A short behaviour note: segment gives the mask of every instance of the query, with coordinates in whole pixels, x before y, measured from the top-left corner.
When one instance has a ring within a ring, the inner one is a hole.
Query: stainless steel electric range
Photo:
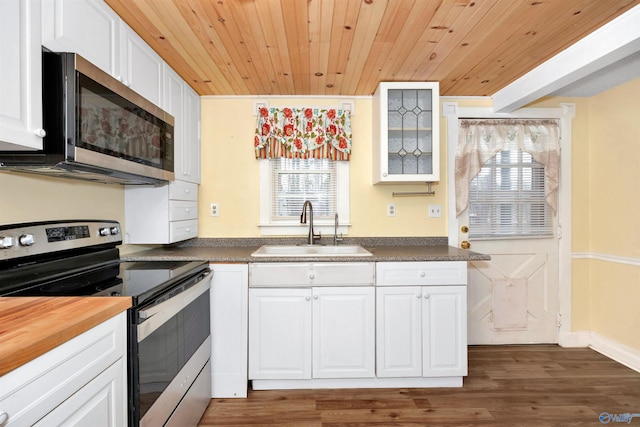
[[[211,353],[210,320],[210,271],[206,262],[151,261],[145,262],[121,262],[118,247],[123,241],[119,222],[106,220],[71,220],[16,224],[0,226],[0,296],[131,296],[133,306],[128,312],[128,390],[130,426],[196,425],[209,402],[211,394],[210,357]]]

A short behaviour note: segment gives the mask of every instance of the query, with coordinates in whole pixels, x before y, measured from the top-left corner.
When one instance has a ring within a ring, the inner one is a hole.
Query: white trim
[[[575,252],[571,254],[573,259],[590,259],[620,264],[629,265],[633,266],[640,267],[640,258],[626,257],[620,256],[602,253],[588,252]]]
[[[619,363],[624,365],[636,371],[640,372],[640,351],[634,349],[603,336],[595,332],[587,331],[579,331],[561,335],[559,344],[563,347],[588,347]]]
[[[617,342],[603,336],[595,332],[591,332],[589,347],[598,352],[640,373],[640,351],[636,350]]]
[[[351,118],[355,116],[355,102],[353,97],[341,97],[338,99],[345,99],[339,106],[333,106],[333,108],[345,110],[350,111]],[[252,115],[257,117],[259,108],[269,108],[269,103],[268,99],[254,99],[253,106]],[[224,98],[220,96],[208,96],[211,98],[217,97],[218,98]],[[241,98],[239,97],[232,97],[235,98]],[[329,99],[334,99],[332,98],[326,98]]]
[[[571,172],[572,119],[575,115],[575,104],[561,103],[559,108],[527,108],[518,110],[511,113],[495,113],[493,109],[488,107],[477,108],[473,107],[469,108],[461,107],[455,102],[444,102],[442,106],[442,114],[447,120],[448,157],[447,162],[447,178],[449,183],[455,183],[455,156],[458,139],[458,119],[464,118],[560,118],[561,159],[560,172],[560,193],[558,208],[558,225],[559,229],[558,238],[558,251],[559,321],[558,341],[571,332],[571,286],[572,281],[571,272],[571,246],[572,236],[571,217],[572,213],[571,204],[571,191],[572,185]],[[449,208],[448,213],[448,244],[457,248],[459,240],[458,222],[456,216],[455,209]],[[449,207],[455,207],[455,189],[453,185],[448,191],[448,198],[447,202]]]
[[[604,68],[640,50],[640,6],[637,6],[614,19],[561,52],[499,91],[492,95],[493,101],[493,109],[497,112],[513,111],[521,107],[568,85],[580,79]]]
[[[334,96],[328,95],[262,95],[258,96],[254,95],[202,95],[201,99],[254,99],[260,102],[267,102],[271,99],[302,99],[306,100],[315,99],[335,99],[339,100],[342,99],[348,100],[355,99],[372,99],[372,95],[338,95]]]
[[[259,159],[260,175],[260,217],[258,225],[263,236],[306,236],[308,232],[308,224],[300,224],[295,221],[290,221],[279,223],[271,223],[270,218],[271,207],[270,186],[271,176],[268,159]],[[337,183],[337,211],[339,218],[338,234],[348,235],[350,224],[350,171],[349,162],[345,161],[336,161]],[[333,236],[334,230],[334,221],[322,221],[318,220],[314,222],[314,231],[319,232],[324,236],[328,237]]]

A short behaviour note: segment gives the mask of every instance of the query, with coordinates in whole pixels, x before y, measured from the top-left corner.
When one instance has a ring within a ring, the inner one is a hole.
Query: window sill
[[[307,237],[310,224],[289,223],[283,224],[259,224],[262,236],[296,236]],[[334,222],[316,222],[314,225],[314,233],[321,233],[325,237],[332,237],[334,233]],[[337,232],[339,234],[348,235],[350,224],[339,224]]]

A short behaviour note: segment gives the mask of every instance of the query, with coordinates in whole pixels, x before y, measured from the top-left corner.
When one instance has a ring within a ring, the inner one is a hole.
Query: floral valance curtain
[[[559,160],[560,156],[559,133],[559,126],[557,120],[542,119],[538,120],[530,119],[466,119],[460,121],[459,136],[455,159],[456,211],[456,217],[468,207],[469,184],[479,172],[483,164],[495,156],[499,151],[519,149],[530,154],[535,161],[545,166],[545,196],[547,204],[556,212],[559,180]]]
[[[256,157],[261,159],[282,157],[291,158],[328,158],[334,160],[350,160],[352,138],[350,114],[349,110],[326,108],[269,108],[263,107],[259,109],[254,141]]]

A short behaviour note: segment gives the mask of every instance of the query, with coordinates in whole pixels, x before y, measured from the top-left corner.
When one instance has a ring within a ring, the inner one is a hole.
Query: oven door
[[[210,399],[210,372],[204,372],[211,355],[210,320],[210,287],[211,277],[208,272],[178,285],[162,295],[155,301],[133,310],[132,345],[130,364],[131,375],[130,394],[132,401],[132,417],[130,425],[153,426],[164,425],[178,407],[182,404],[201,409],[200,416],[204,411]]]

